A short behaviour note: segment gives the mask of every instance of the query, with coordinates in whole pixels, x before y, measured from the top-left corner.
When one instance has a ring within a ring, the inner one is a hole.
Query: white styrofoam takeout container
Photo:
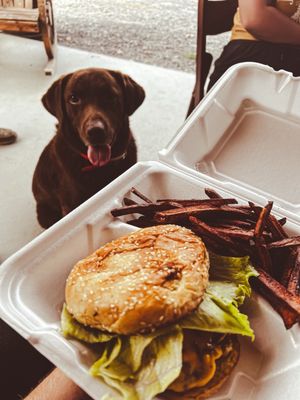
[[[114,219],[109,212],[112,208],[120,206],[123,198],[133,185],[152,199],[168,197],[185,198],[204,198],[204,187],[212,187],[224,196],[233,195],[242,203],[251,200],[263,206],[269,200],[274,200],[273,213],[279,217],[288,216],[286,228],[291,235],[300,235],[300,187],[297,181],[300,165],[298,154],[300,143],[300,80],[283,71],[275,72],[270,68],[259,64],[246,63],[232,67],[214,87],[185,123],[168,146],[159,153],[160,162],[139,163],[8,259],[1,267],[0,278],[0,316],[46,357],[62,370],[96,400],[106,393],[116,393],[100,380],[89,376],[88,369],[95,357],[92,351],[78,341],[65,339],[60,332],[60,313],[64,299],[65,279],[75,263],[103,244],[135,229],[120,219]],[[287,400],[300,398],[300,329],[298,324],[287,332],[280,318],[265,300],[254,293],[244,307],[256,335],[254,343],[246,338],[241,338],[241,355],[238,365],[229,380],[214,399],[250,400]]]

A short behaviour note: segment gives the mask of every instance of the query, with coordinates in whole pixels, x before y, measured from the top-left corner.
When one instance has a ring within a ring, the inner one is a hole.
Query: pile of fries
[[[226,256],[242,256],[249,255],[259,274],[258,278],[253,278],[253,287],[268,301],[281,317],[287,329],[291,328],[294,324],[300,321],[300,236],[290,237],[284,229],[286,218],[278,219],[271,214],[273,203],[269,202],[264,208],[250,202],[246,205],[239,205],[235,198],[222,198],[214,189],[205,188],[207,198],[186,200],[174,199],[158,199],[154,202],[134,188],[130,192],[143,202],[137,202],[128,197],[124,197],[124,206],[111,210],[112,216],[117,217],[127,215],[139,216],[126,222],[138,227],[146,227],[161,224],[177,224],[189,228],[202,238],[209,251]]]

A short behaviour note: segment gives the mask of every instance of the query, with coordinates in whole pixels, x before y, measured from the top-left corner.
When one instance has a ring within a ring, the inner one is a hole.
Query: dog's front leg
[[[69,207],[65,205],[62,205],[61,208],[61,212],[63,217],[67,215],[72,209]]]
[[[54,205],[47,203],[46,203],[41,202],[37,203],[37,216],[39,223],[42,227],[46,229],[48,228],[61,219],[63,215],[62,215],[60,207],[55,207]]]

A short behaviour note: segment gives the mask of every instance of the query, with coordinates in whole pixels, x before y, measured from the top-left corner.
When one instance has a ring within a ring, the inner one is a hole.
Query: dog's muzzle
[[[85,126],[85,136],[87,144],[87,157],[89,161],[93,166],[97,167],[101,167],[105,165],[110,161],[111,157],[111,152],[112,136],[108,130],[105,125],[101,120],[97,119],[97,120],[88,121]]]
[[[111,138],[103,122],[99,120],[95,121],[94,121],[87,123],[85,130],[86,130],[86,137],[88,142],[92,145],[104,144],[108,144],[109,143]]]

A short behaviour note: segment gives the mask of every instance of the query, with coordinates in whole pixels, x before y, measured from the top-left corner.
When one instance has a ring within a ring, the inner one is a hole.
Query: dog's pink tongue
[[[109,145],[100,145],[96,146],[88,146],[87,155],[90,162],[93,166],[97,167],[101,167],[108,163],[110,161],[111,155],[111,146]]]

